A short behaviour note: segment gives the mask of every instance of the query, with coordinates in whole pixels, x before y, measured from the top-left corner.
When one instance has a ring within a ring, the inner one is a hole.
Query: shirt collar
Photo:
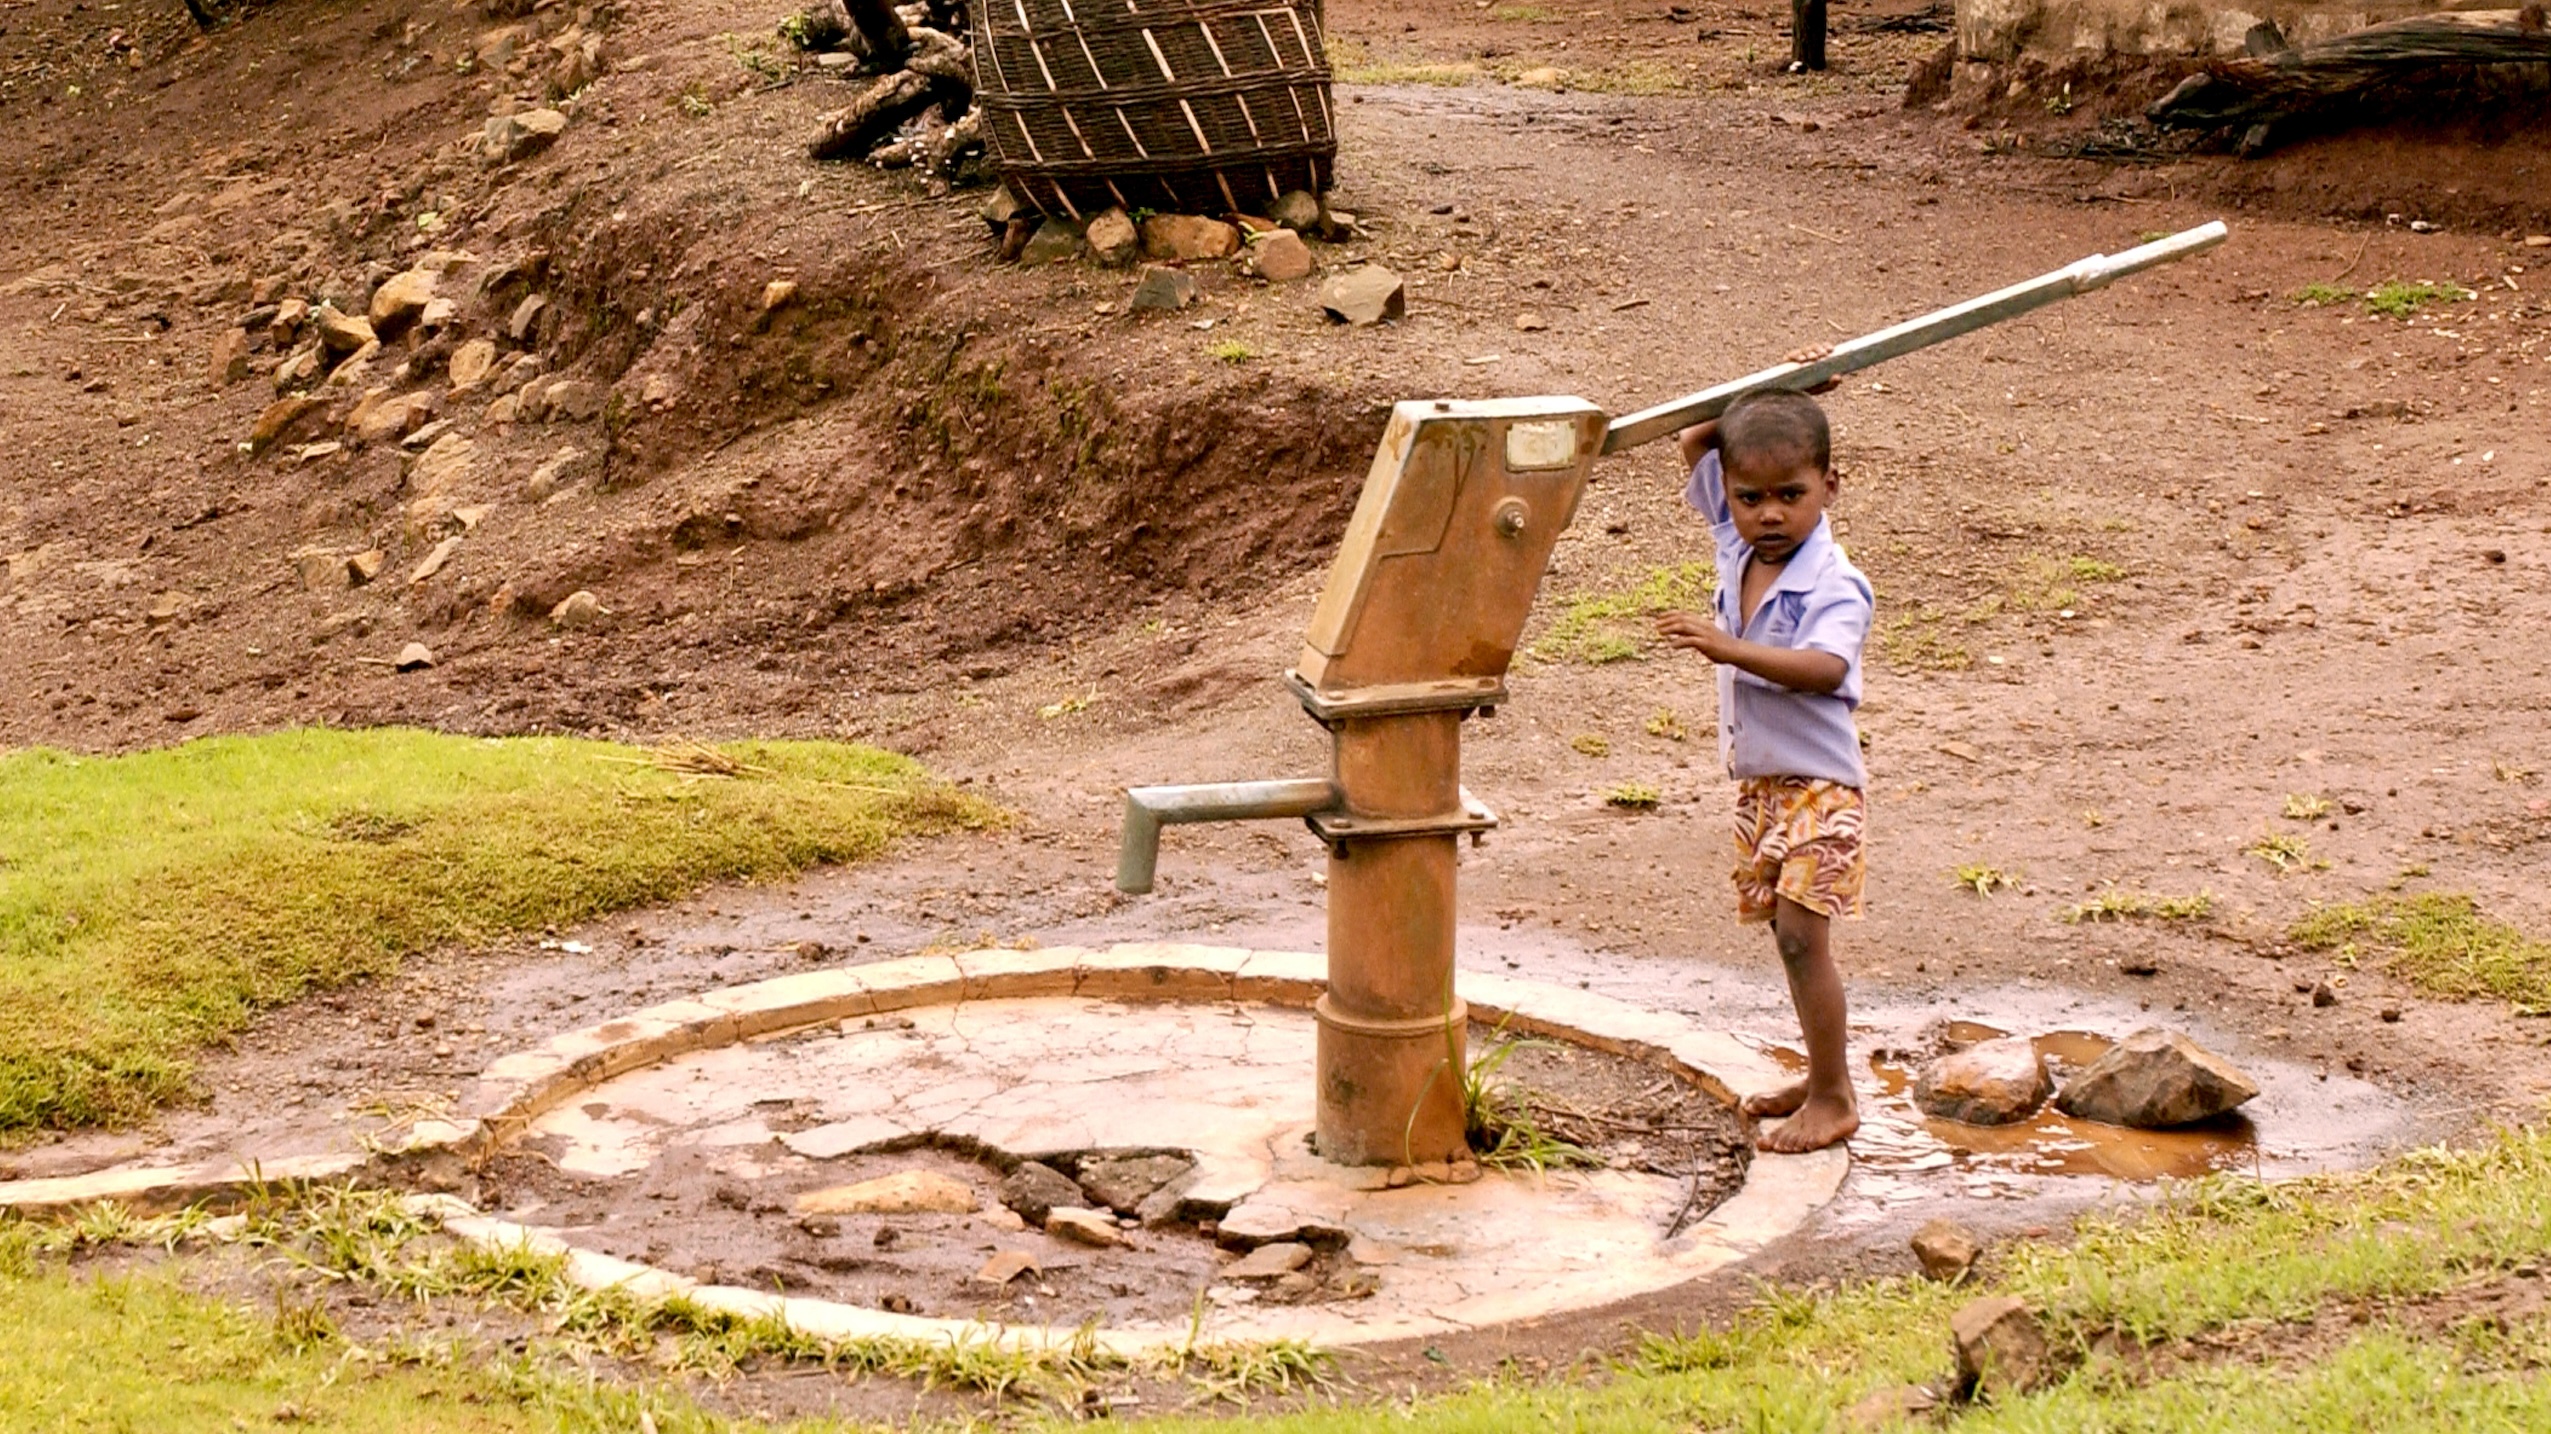
[[[1821,579],[1831,559],[1835,546],[1829,530],[1829,516],[1820,516],[1819,523],[1802,542],[1786,563],[1782,564],[1765,596],[1786,592],[1810,592]]]

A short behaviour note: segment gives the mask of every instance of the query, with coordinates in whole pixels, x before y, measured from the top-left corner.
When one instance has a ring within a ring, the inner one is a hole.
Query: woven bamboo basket
[[[1018,197],[1044,212],[1081,220],[1112,205],[1180,213],[1262,213],[1284,191],[1326,192],[1336,151],[1320,0],[980,0],[973,8],[977,94],[995,167]]]

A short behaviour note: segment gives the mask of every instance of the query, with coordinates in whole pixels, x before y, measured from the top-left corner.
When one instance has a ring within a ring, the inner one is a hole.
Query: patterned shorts
[[[1862,836],[1866,804],[1862,790],[1821,779],[1765,777],[1741,779],[1735,825],[1736,864],[1732,873],[1742,921],[1770,922],[1779,897],[1829,917],[1860,917],[1865,870]]]

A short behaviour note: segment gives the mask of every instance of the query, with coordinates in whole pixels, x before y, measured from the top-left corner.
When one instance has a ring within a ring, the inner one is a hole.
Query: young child
[[[1861,915],[1865,775],[1852,713],[1860,701],[1862,648],[1873,616],[1873,590],[1831,535],[1824,512],[1838,494],[1825,415],[1807,394],[1772,390],[1747,396],[1716,421],[1685,430],[1679,440],[1690,475],[1685,497],[1713,526],[1718,577],[1715,616],[1678,611],[1659,619],[1661,635],[1717,664],[1721,754],[1739,784],[1734,875],[1740,920],[1771,923],[1809,1054],[1808,1076],[1791,1087],[1746,1101],[1747,1115],[1788,1117],[1758,1137],[1762,1150],[1799,1153],[1843,1141],[1860,1125],[1846,1057],[1846,1000],[1829,944],[1833,918]]]

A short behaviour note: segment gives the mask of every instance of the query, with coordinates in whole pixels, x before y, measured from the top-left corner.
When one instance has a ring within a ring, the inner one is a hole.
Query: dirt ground
[[[1574,392],[1621,412],[2075,259],[2222,215],[2235,237],[2217,253],[1857,377],[1829,399],[1845,486],[1836,528],[1880,594],[1867,691],[1874,830],[1869,917],[1840,936],[1869,1035],[1925,1013],[2011,1025],[2074,1005],[2189,1024],[2240,1054],[2384,1091],[2433,1139],[2539,1114],[2551,1081],[2545,1022],[2416,993],[2292,949],[2281,933],[2317,904],[2395,890],[2469,892],[2494,916],[2542,930],[2551,667],[2524,640],[2551,612],[2551,249],[2551,146],[2438,132],[2316,139],[2256,163],[2170,145],[2077,159],[2166,76],[2085,81],[2078,110],[1997,85],[1992,102],[1902,109],[1905,73],[1940,37],[1857,28],[1917,7],[1836,7],[1833,73],[1783,77],[1775,8],[1609,4],[1538,19],[1460,3],[1334,5],[1330,24],[1363,65],[1563,68],[1559,82],[1342,87],[1339,193],[1371,233],[1322,257],[1384,261],[1410,279],[1410,319],[1383,330],[1332,329],[1303,292],[1216,273],[1187,315],[1127,317],[1122,274],[997,268],[971,196],[802,155],[838,80],[757,73],[775,8],[638,1],[590,14],[612,66],[547,155],[491,171],[462,142],[538,86],[473,57],[496,20],[367,0],[286,0],[201,43],[179,12],[19,0],[0,27],[0,438],[0,741],[106,751],[313,721],[654,737],[823,732],[909,750],[1020,811],[1017,827],[775,891],[721,891],[543,948],[457,953],[394,982],[280,1011],[208,1069],[206,1103],[159,1126],[11,1153],[20,1174],[319,1129],[350,1100],[428,1109],[493,1054],[647,1001],[799,966],[975,940],[1183,936],[1297,948],[1320,941],[1316,844],[1282,825],[1173,831],[1158,896],[1126,903],[1107,888],[1121,786],[1320,772],[1322,740],[1279,686],[1390,400]],[[1463,868],[1466,959],[1655,992],[1785,1041],[1763,944],[1730,918],[1708,673],[1622,629],[1628,660],[1590,662],[1570,605],[1707,561],[1667,453],[1606,459],[1555,564],[1509,707],[1469,729],[1464,778],[1506,824]],[[476,446],[440,505],[424,509],[395,448],[240,451],[272,385],[212,380],[206,356],[259,288],[346,299],[432,248],[513,277],[463,308],[472,333],[498,330],[524,292],[552,299],[529,347],[626,397],[607,422],[502,424],[418,381]],[[1616,1345],[1618,1321],[1696,1319],[1744,1297],[1738,1282],[1453,1348],[1457,1371]],[[1935,1202],[1829,1219],[1745,1271],[1787,1279],[1902,1267],[1901,1223]],[[2204,922],[2065,925],[2064,909],[2106,890],[2214,897]],[[2296,291],[2450,279],[2472,294],[2394,320]],[[306,591],[295,552],[385,552],[370,585]],[[568,446],[586,454],[554,496],[528,497],[525,478]],[[572,632],[544,615],[582,588],[609,616]],[[1376,1366],[1379,1387],[1444,1377],[1414,1354]],[[1656,788],[1653,813],[1606,805],[1622,783]],[[1987,865],[2016,883],[1981,897],[1955,873]],[[398,674],[384,661],[413,639],[438,665]],[[409,577],[450,536],[463,541],[435,576]],[[785,277],[797,297],[765,320],[760,296]]]

